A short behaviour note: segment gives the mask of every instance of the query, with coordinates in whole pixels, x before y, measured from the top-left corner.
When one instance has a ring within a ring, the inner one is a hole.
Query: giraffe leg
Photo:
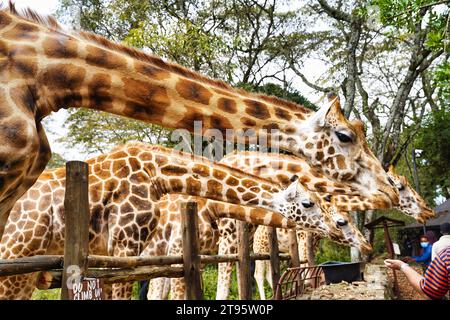
[[[155,278],[150,280],[147,295],[147,299],[150,300],[163,300],[163,296],[165,287],[166,278],[159,277],[161,278]]]
[[[264,285],[265,261],[257,260],[255,262],[255,270],[254,277],[256,281],[260,297],[261,300],[266,300],[265,292],[264,289]]]
[[[229,294],[230,286],[233,263],[218,263],[218,280],[216,294],[216,300],[227,300]],[[219,255],[226,255],[235,253],[236,249],[232,242],[236,238],[236,234],[235,233],[231,234],[223,234],[219,240],[219,247],[218,251]]]
[[[231,277],[233,265],[233,263],[219,263],[218,270],[218,281],[216,295],[216,300],[224,300],[228,299],[229,292],[230,288]]]
[[[168,297],[171,289],[170,284],[170,278],[165,278],[164,287],[162,297],[163,300],[168,300]]]
[[[185,283],[184,278],[173,278],[170,280],[171,294],[171,299],[174,300],[185,300]]]
[[[104,284],[103,288],[104,290],[104,294],[105,300],[112,300],[112,285],[110,284]]]
[[[133,214],[147,217],[147,223],[143,225],[138,223],[136,219],[130,223],[129,216],[118,211],[124,206],[133,207],[127,198],[120,203],[115,203],[111,206],[108,221],[109,230],[108,247],[108,254],[117,257],[139,256],[145,248],[156,230],[156,226],[159,219],[159,208],[151,208],[154,210],[137,212]],[[133,283],[116,283],[112,285],[112,300],[130,300],[132,296],[132,291]],[[142,231],[146,228],[146,232]]]
[[[27,217],[23,217],[22,211],[14,208],[7,223],[4,234],[0,243],[0,259],[13,259],[46,254],[51,236],[50,226],[52,221],[51,216],[48,212],[38,212],[34,210],[27,212]],[[32,294],[36,286],[38,272],[24,274],[2,277],[0,277],[0,299],[11,300],[18,300],[31,299]],[[19,227],[22,221],[27,223],[23,223],[22,228]]]
[[[272,290],[273,290],[272,272],[272,269],[269,261],[264,261],[266,273],[266,280],[269,284]]]

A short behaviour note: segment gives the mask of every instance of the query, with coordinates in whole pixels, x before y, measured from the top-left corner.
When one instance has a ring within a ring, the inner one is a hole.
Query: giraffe
[[[399,195],[400,203],[396,208],[408,215],[414,218],[421,223],[425,223],[428,218],[435,216],[435,214],[433,210],[429,208],[424,199],[413,189],[409,183],[407,177],[397,174],[393,165],[389,165],[388,172],[389,177],[393,180],[394,184],[399,191]]]
[[[0,151],[0,236],[13,205],[34,183],[43,171],[50,157],[51,151],[41,121],[50,114],[64,108],[87,107],[171,128],[185,129],[191,132],[195,131],[195,121],[201,121],[201,134],[213,135],[211,128],[227,134],[227,138],[249,144],[249,137],[241,131],[252,131],[259,137],[278,144],[280,148],[307,159],[318,170],[331,179],[343,182],[351,182],[362,189],[366,196],[376,196],[383,200],[383,206],[388,207],[398,203],[398,192],[391,184],[379,161],[368,147],[363,130],[363,124],[357,120],[348,121],[344,116],[337,97],[315,112],[300,105],[264,95],[250,93],[230,86],[220,81],[208,78],[174,63],[129,47],[112,42],[100,36],[83,31],[77,32],[64,30],[53,17],[42,17],[29,9],[19,13],[10,0],[9,6],[0,11],[0,137],[2,144]]]
[[[300,158],[289,155],[266,153],[251,151],[234,152],[224,157],[220,162],[271,180],[279,183],[285,185],[289,183],[289,177],[293,175],[298,175],[301,182],[310,190],[316,190],[318,195],[321,199],[324,207],[329,206],[330,194],[335,194],[331,197],[337,207],[346,211],[376,209],[379,205],[378,201],[363,197],[347,195],[355,191],[350,187],[328,179],[321,174],[315,171],[307,162]],[[423,199],[405,181],[406,178],[402,178],[404,188],[399,188],[400,192],[400,203],[396,208],[408,215],[412,216],[418,220],[427,219],[433,212],[425,203]],[[219,299],[225,299],[228,297],[230,277],[232,268],[232,264],[228,263],[219,263],[219,278],[216,297]],[[299,246],[303,248],[299,250],[301,260],[308,260],[308,252],[306,249],[306,241],[307,237],[312,237],[316,247],[322,237],[320,234],[297,230]],[[389,174],[394,183],[398,185],[399,176],[394,176],[392,167]],[[228,252],[225,247],[224,252]],[[416,209],[413,213],[413,208]]]
[[[331,196],[334,200],[337,207],[344,211],[362,211],[376,209],[385,209],[382,203],[375,198],[368,198],[363,196],[351,195],[357,190],[350,185],[336,182],[327,178],[316,171],[303,159],[289,155],[266,153],[252,151],[236,152],[237,151],[225,156],[220,162],[229,166],[234,167],[277,182],[282,184],[286,184],[291,176],[295,175],[299,176],[299,180],[310,190],[316,191],[318,196],[325,200]],[[395,208],[420,222],[434,216],[434,212],[428,206],[422,197],[410,186],[406,177],[396,174],[394,168],[390,166],[388,172],[390,179],[399,191],[400,201],[398,205],[392,206]]]
[[[399,205],[394,207],[406,215],[413,217],[420,223],[425,223],[428,218],[435,216],[435,214],[433,210],[429,208],[425,201],[410,185],[406,177],[396,173],[394,165],[390,165],[388,168],[388,174],[399,191],[400,199]],[[314,254],[314,252],[319,245],[320,241],[323,237],[317,233],[305,232],[301,232],[306,234],[301,238],[304,242],[303,247],[307,248],[306,237],[312,237],[311,242],[312,240],[311,253],[307,250],[302,252],[304,253],[303,259],[308,260],[306,257]]]
[[[298,175],[300,180],[311,189],[315,189],[321,192],[316,193],[322,198],[322,204],[326,207],[329,200],[329,193],[339,194],[332,197],[334,201],[338,202],[338,206],[347,210],[360,210],[376,208],[378,202],[369,200],[356,196],[350,196],[346,195],[354,190],[340,183],[328,180],[309,166],[307,162],[299,158],[288,155],[284,155],[248,151],[244,152],[235,152],[224,157],[221,162],[226,164],[274,181],[287,185],[289,182],[289,177],[293,175]],[[221,300],[228,298],[230,278],[232,267],[232,263],[220,263],[219,268],[217,292],[216,297]],[[410,207],[409,202],[422,203],[421,210],[415,212],[414,215],[418,220],[422,216],[426,217],[430,210],[425,204],[418,194],[414,193],[415,197],[401,198],[401,202],[398,208],[406,214],[410,214],[406,209]],[[298,230],[299,253],[302,260],[308,260],[308,252],[306,249],[306,241],[307,237],[312,236],[316,247],[323,235]],[[152,285],[160,288],[152,291],[155,296],[148,296],[153,299],[160,297],[161,289],[166,283],[162,280],[153,279]],[[230,252],[235,252],[233,248],[228,248],[229,242],[221,237],[219,247],[219,254],[227,254]],[[357,237],[355,238],[361,243],[367,243],[367,240]],[[392,176],[393,181],[397,181],[395,176]],[[342,224],[345,225],[346,218]],[[406,188],[410,188],[409,184]]]
[[[230,215],[261,216],[262,213],[257,214],[253,212],[265,210],[221,202],[195,198],[199,206],[199,247],[202,254],[213,254],[219,252],[219,254],[237,254],[237,243],[236,220],[229,218]],[[297,212],[298,218],[294,218],[297,229],[312,231],[328,237],[340,243],[352,244],[365,252],[371,250],[371,248],[357,229],[353,227],[349,230],[343,229],[343,225],[347,225],[347,216],[332,210],[326,211],[319,202],[310,208],[304,207]],[[182,241],[181,226],[178,202],[190,200],[194,197],[187,197],[180,195],[171,195],[159,201],[159,206],[161,218],[155,235],[143,252],[141,256],[176,255],[182,254]],[[168,286],[166,278],[157,278],[150,281],[148,296],[149,300],[167,298]],[[170,279],[170,286],[172,294],[172,299],[184,299],[185,287],[184,279],[180,278]],[[250,239],[256,229],[256,225],[250,224]],[[309,194],[312,202],[317,201],[313,194]],[[266,222],[259,225],[276,226]]]
[[[425,223],[428,218],[435,216],[434,211],[427,205],[425,201],[411,186],[406,177],[396,173],[394,165],[390,165],[388,168],[388,174],[399,191],[400,199],[399,205],[394,207],[406,215],[413,217],[420,223]],[[310,233],[309,231],[307,237],[312,236],[312,244],[311,248],[314,252],[323,236],[316,233]],[[310,254],[308,251],[304,251],[304,259],[309,260],[305,257]],[[306,247],[306,235],[301,239],[305,242],[303,246]]]
[[[90,216],[89,249],[91,253],[115,256],[134,256],[139,255],[155,232],[158,223],[159,213],[157,203],[164,194],[175,193],[202,197],[214,200],[263,208],[264,211],[255,212],[252,216],[235,214],[234,218],[255,222],[262,221],[285,227],[289,225],[288,219],[297,218],[296,212],[302,207],[314,205],[305,195],[302,185],[295,179],[287,189],[282,189],[278,184],[221,164],[211,162],[205,158],[175,151],[167,148],[140,143],[129,143],[115,148],[110,152],[87,160],[90,172],[89,177]],[[65,183],[65,168],[45,171],[34,185],[15,205],[0,244],[0,259],[10,259],[40,254],[62,254],[64,243],[64,208],[63,203]],[[35,278],[33,274],[2,277],[0,288],[0,296],[4,298],[29,298],[35,285]],[[118,290],[130,290],[129,286],[113,286],[113,297],[119,297],[126,294]]]

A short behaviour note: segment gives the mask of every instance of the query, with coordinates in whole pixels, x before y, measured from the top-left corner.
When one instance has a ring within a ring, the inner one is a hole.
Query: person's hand
[[[400,268],[405,262],[404,262],[400,260],[386,259],[385,261],[384,259],[384,264],[388,267],[395,270],[399,270]]]
[[[406,256],[399,259],[402,261],[408,263],[408,262],[412,262],[413,259],[411,258],[412,257]]]

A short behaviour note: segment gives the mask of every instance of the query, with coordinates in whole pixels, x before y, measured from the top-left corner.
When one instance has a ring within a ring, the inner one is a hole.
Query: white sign
[[[393,243],[393,249],[395,254],[397,255],[401,255],[401,253],[399,245],[397,243]]]

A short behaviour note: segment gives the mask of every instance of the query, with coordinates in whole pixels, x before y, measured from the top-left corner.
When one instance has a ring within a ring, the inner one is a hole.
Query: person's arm
[[[430,260],[431,258],[431,248],[425,248],[421,256],[416,256],[411,258],[413,259],[417,262],[426,262]]]
[[[420,281],[424,278],[406,263],[402,261],[398,260],[394,260],[388,259],[384,261],[385,265],[391,269],[400,270],[404,273],[408,280],[416,291],[422,293],[422,291],[420,285]]]
[[[431,263],[423,277],[414,270],[407,264],[399,260],[391,260],[389,259],[384,261],[385,265],[390,268],[403,271],[408,280],[416,291],[427,296],[429,299],[442,299],[449,289],[449,285],[447,269],[443,256],[440,253]]]

